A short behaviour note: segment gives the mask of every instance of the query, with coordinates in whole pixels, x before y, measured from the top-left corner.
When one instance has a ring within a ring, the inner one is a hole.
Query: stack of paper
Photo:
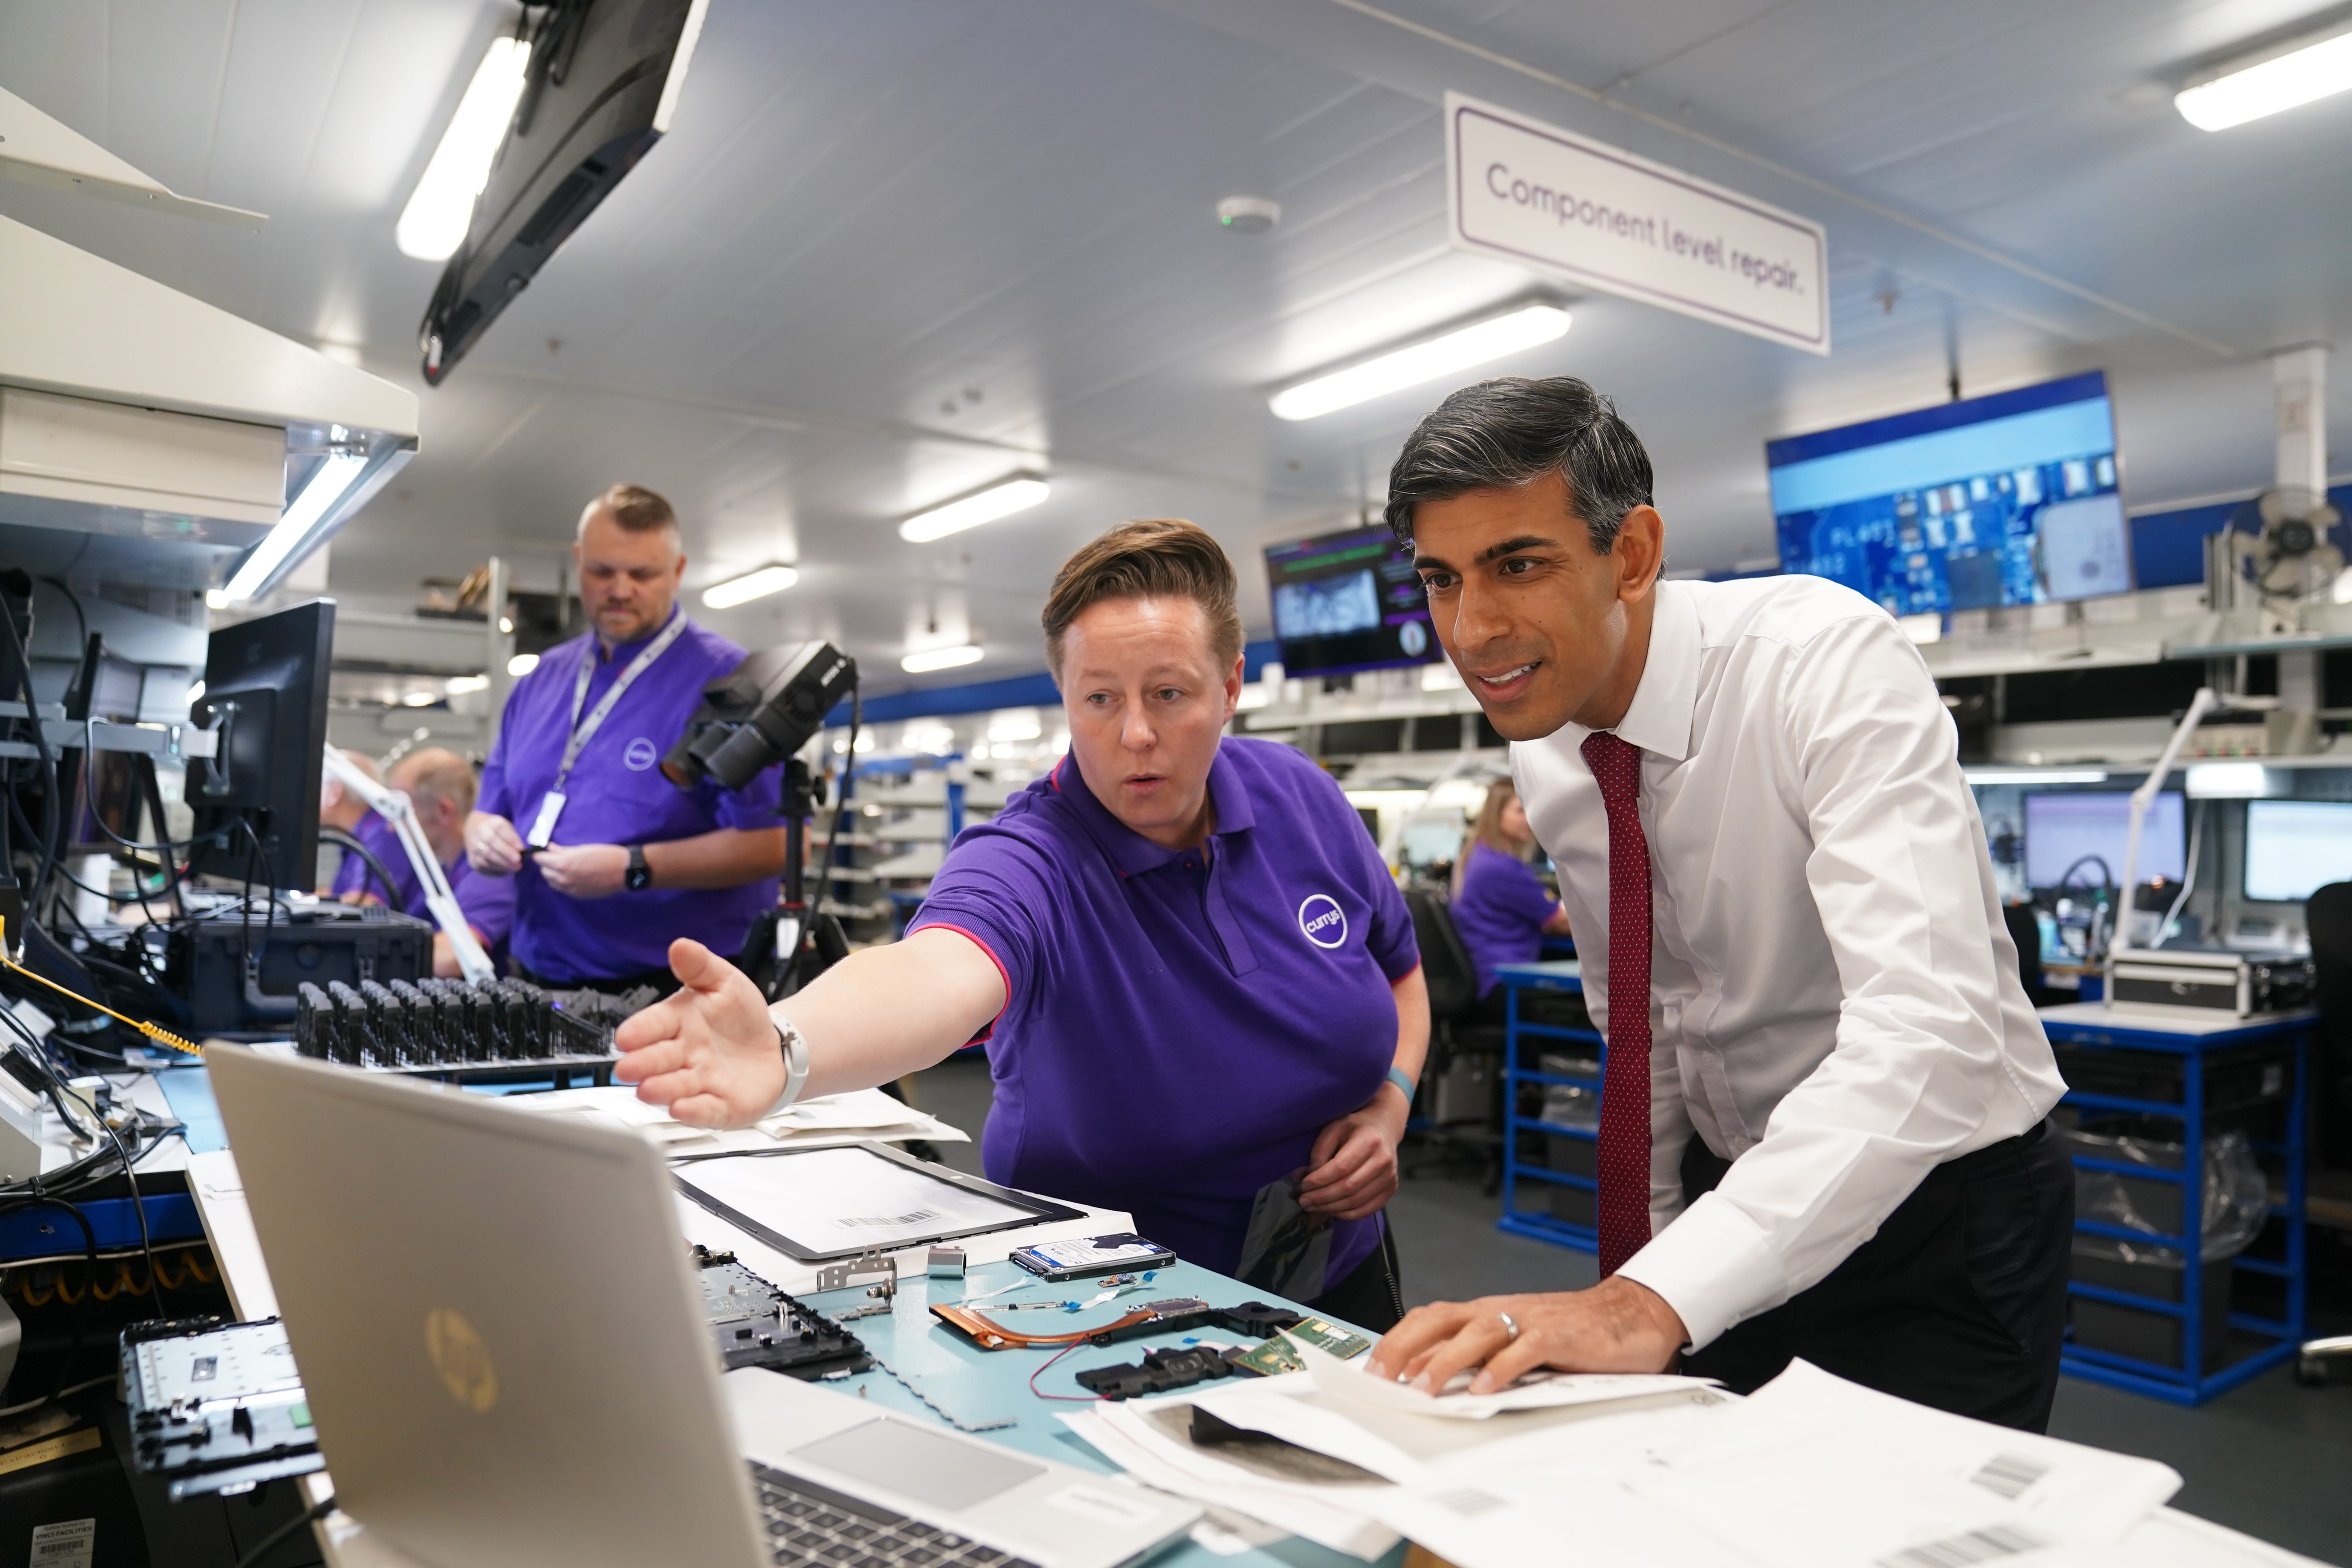
[[[1465,1568],[1560,1560],[1640,1561],[1651,1568],[2047,1568],[2109,1562],[2180,1484],[2168,1467],[1943,1414],[1844,1382],[1802,1363],[1746,1401],[1682,1377],[1559,1376],[1532,1381],[1493,1396],[1423,1395],[1313,1352],[1306,1373],[1259,1381],[1223,1383],[1149,1402],[1104,1405],[1068,1421],[1082,1436],[1149,1483],[1224,1506],[1367,1559],[1394,1532]],[[1293,1447],[1197,1448],[1187,1438],[1192,1407]]]
[[[637,1131],[675,1156],[777,1146],[824,1147],[866,1142],[895,1142],[921,1139],[936,1142],[970,1142],[965,1133],[876,1089],[809,1100],[791,1106],[747,1129],[716,1133],[679,1122],[665,1109],[641,1100],[633,1086],[614,1085],[509,1096],[506,1102],[541,1113],[572,1115]]]

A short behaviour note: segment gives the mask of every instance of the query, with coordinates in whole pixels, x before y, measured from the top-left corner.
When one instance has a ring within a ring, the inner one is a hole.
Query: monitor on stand
[[[192,708],[192,719],[218,735],[217,755],[191,765],[185,797],[195,816],[190,869],[273,889],[309,889],[314,882],[334,616],[332,600],[317,600],[283,612],[216,630],[211,635],[203,696]]]

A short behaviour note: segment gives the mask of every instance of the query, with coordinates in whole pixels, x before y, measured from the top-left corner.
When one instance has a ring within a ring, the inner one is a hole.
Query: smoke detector
[[[1270,198],[1253,196],[1232,196],[1219,202],[1216,210],[1219,225],[1229,231],[1241,234],[1257,234],[1271,230],[1278,224],[1281,215],[1280,205]]]

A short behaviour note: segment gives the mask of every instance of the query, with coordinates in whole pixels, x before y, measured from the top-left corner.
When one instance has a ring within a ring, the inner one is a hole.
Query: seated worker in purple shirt
[[[692,1125],[742,1126],[796,1097],[878,1085],[937,1062],[975,1037],[987,1036],[996,1094],[982,1150],[992,1180],[1130,1213],[1139,1232],[1190,1259],[1374,1330],[1392,1324],[1402,1310],[1380,1212],[1397,1186],[1396,1150],[1429,1037],[1427,995],[1407,908],[1360,819],[1329,775],[1288,746],[1223,736],[1242,689],[1242,641],[1233,567],[1213,539],[1190,522],[1125,523],[1078,552],[1057,574],[1043,616],[1047,655],[1069,721],[1070,752],[990,821],[959,837],[905,941],[856,953],[771,1012],[751,983],[694,942],[676,942],[670,959],[687,989],[624,1025],[619,1076]]]
[[[320,821],[322,830],[331,828],[354,837],[373,855],[393,884],[389,889],[377,880],[365,858],[345,847],[332,882],[320,890],[346,903],[393,901],[386,894],[398,895],[406,864],[396,836],[388,824],[363,800],[330,773],[321,784]],[[344,752],[344,758],[372,779],[381,782],[381,771],[374,760],[361,753]]]
[[[1493,782],[1455,870],[1451,913],[1478,974],[1478,1020],[1496,1024],[1506,1023],[1505,994],[1495,975],[1497,964],[1532,962],[1539,958],[1544,936],[1566,937],[1570,931],[1567,915],[1528,863],[1536,841],[1511,779]]]
[[[512,690],[464,838],[473,869],[517,883],[511,963],[524,979],[622,993],[640,984],[676,989],[665,959],[672,939],[686,938],[731,958],[740,952],[757,916],[776,906],[786,835],[777,816],[781,769],[767,769],[739,791],[705,780],[688,792],[674,787],[656,765],[682,731],[705,684],[731,671],[745,657],[741,647],[693,625],[676,604],[686,563],[675,512],[657,493],[625,484],[610,489],[583,510],[573,551],[592,633],[551,648]]]
[[[422,834],[441,867],[469,929],[495,963],[504,959],[515,916],[517,879],[492,877],[474,870],[465,854],[464,831],[478,792],[473,767],[453,751],[436,747],[415,752],[394,765],[390,784],[407,796]],[[461,972],[448,934],[436,930],[433,939],[432,974],[446,978],[457,977]],[[434,919],[420,882],[411,872],[404,911],[429,922]]]

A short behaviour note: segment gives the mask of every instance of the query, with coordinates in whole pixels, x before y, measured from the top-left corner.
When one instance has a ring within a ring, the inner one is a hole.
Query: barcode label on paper
[[[1972,1483],[1993,1492],[2005,1500],[2014,1500],[2049,1472],[2050,1466],[2030,1458],[2013,1454],[2000,1454],[1970,1478]]]
[[[89,1519],[47,1523],[36,1527],[32,1531],[29,1562],[33,1568],[89,1568],[93,1552],[96,1520]]]
[[[1504,1500],[1475,1489],[1465,1488],[1437,1496],[1434,1500],[1439,1505],[1462,1517],[1475,1518],[1505,1506]]]
[[[909,1226],[944,1217],[941,1211],[926,1208],[894,1216],[852,1216],[840,1218],[836,1223],[846,1227],[893,1227]]]
[[[1880,1568],[1965,1568],[2039,1550],[2049,1542],[2027,1531],[2010,1525],[1991,1525],[1956,1537],[1916,1546],[1880,1561]]]

